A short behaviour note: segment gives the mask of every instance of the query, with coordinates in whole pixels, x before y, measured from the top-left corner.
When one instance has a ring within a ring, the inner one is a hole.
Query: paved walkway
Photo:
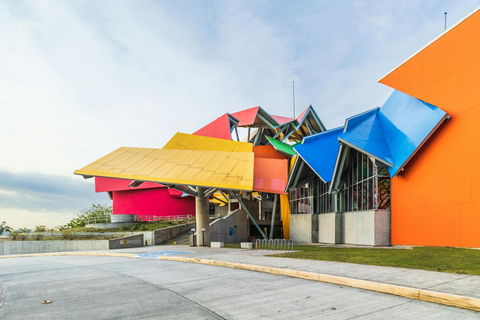
[[[192,247],[181,245],[162,245],[149,247],[130,249],[112,250],[108,252],[123,253],[151,253],[145,257],[155,258],[164,255],[178,255],[183,257],[241,263],[311,272],[391,284],[464,296],[480,299],[480,276],[457,274],[411,269],[375,266],[336,262],[270,257],[265,255],[271,255],[272,251],[237,249]]]
[[[347,263],[296,259],[269,257],[272,251],[238,249],[191,247],[184,245],[162,245],[138,248],[98,251],[91,251],[101,253],[124,253],[136,255],[140,258],[153,259],[159,259],[163,256],[171,256],[227,262],[249,264],[253,265],[303,271],[375,282],[426,290],[480,299],[480,276],[476,276],[438,272],[399,268],[363,265]]]

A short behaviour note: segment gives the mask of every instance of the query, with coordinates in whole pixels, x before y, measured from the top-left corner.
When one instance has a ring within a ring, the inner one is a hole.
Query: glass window
[[[378,166],[370,158],[370,157],[355,150],[350,149],[348,165],[342,175],[342,179],[344,182],[344,187],[342,191],[343,203],[345,211],[355,211],[381,209],[390,209],[390,178],[388,168],[384,166]]]

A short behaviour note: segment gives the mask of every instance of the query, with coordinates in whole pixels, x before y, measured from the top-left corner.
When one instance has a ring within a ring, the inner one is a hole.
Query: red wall
[[[113,191],[113,214],[130,214],[152,216],[178,216],[195,215],[195,198],[190,196],[181,198],[170,196],[167,188],[155,188],[157,189],[152,189],[121,191]]]
[[[95,191],[98,192],[116,191],[125,190],[133,190],[153,188],[166,188],[166,187],[157,183],[150,182],[146,182],[142,183],[139,187],[133,188],[128,186],[133,180],[120,179],[100,177],[95,177]]]

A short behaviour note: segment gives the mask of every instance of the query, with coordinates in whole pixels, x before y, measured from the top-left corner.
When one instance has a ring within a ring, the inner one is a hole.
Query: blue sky
[[[441,33],[444,28],[444,11],[449,12],[447,25],[451,25],[480,5],[478,0],[439,1],[429,0],[374,1],[330,1],[0,1],[0,12],[0,220],[16,228],[44,224],[52,226],[64,224],[80,210],[94,203],[110,203],[106,194],[95,194],[92,182],[71,173],[121,146],[142,147],[162,147],[177,131],[191,133],[226,112],[233,112],[259,105],[270,113],[287,116],[292,116],[292,81],[295,81],[297,115],[311,103],[328,129],[342,125],[345,118],[383,104],[393,90],[377,83],[378,79]]]

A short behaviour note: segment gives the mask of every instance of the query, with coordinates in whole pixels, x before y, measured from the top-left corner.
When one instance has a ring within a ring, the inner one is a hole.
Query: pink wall
[[[150,216],[178,216],[195,215],[195,198],[190,196],[186,197],[181,197],[171,196],[167,188],[156,188],[154,189],[137,189],[125,191],[113,191],[113,214],[130,214]]]
[[[125,190],[134,190],[152,188],[166,188],[166,187],[157,183],[150,182],[146,182],[142,183],[139,187],[135,188],[129,187],[128,186],[133,180],[118,179],[101,177],[95,177],[95,191],[98,192],[116,191]]]

